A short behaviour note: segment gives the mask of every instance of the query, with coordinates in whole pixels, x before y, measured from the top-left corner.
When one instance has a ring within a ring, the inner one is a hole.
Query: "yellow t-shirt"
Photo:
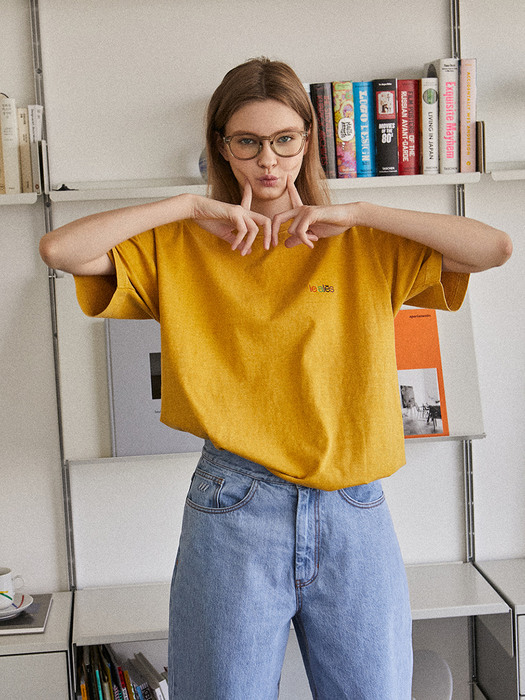
[[[181,221],[145,232],[117,246],[110,252],[116,268],[116,277],[76,277],[77,297],[84,312],[95,317],[154,318],[161,324],[162,384],[161,422],[211,440],[216,446],[262,464],[285,480],[330,491],[388,476],[405,463],[404,441],[394,343],[394,317],[402,304],[456,310],[462,304],[469,276],[441,272],[442,258],[438,252],[400,237],[364,227],[353,228],[334,238],[318,240],[313,251],[303,245],[288,250],[283,244],[266,252],[259,237],[254,243],[251,254],[244,257],[191,221]]]

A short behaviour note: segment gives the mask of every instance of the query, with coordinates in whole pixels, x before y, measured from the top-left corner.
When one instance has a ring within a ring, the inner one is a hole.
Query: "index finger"
[[[252,199],[252,190],[250,184],[248,180],[246,180],[243,191],[243,194],[241,202],[241,206],[249,211],[251,209]]]
[[[295,186],[293,178],[291,175],[288,175],[287,182],[287,188],[290,198],[292,206],[294,209],[302,206],[303,204],[301,198],[297,189]]]

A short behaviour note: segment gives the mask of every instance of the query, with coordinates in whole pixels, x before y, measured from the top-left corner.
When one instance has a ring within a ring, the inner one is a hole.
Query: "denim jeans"
[[[262,466],[216,448],[207,441],[189,489],[171,592],[169,644],[170,700],[275,700],[278,696],[279,682],[291,621],[296,631],[313,697],[319,700],[410,700],[412,668],[411,621],[405,570],[380,482],[328,492],[297,486],[272,474]]]

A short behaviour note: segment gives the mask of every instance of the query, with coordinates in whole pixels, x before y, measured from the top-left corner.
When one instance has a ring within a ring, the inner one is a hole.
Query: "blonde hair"
[[[330,203],[325,175],[319,157],[317,122],[311,101],[298,77],[291,67],[284,63],[263,57],[250,60],[230,70],[213,94],[208,106],[206,132],[207,154],[208,188],[209,195],[217,200],[235,204],[239,204],[241,200],[240,188],[227,160],[221,155],[219,148],[220,137],[224,136],[227,123],[236,111],[247,103],[258,101],[276,100],[290,107],[302,118],[309,133],[308,149],[304,153],[303,163],[295,184],[304,204],[317,205]]]

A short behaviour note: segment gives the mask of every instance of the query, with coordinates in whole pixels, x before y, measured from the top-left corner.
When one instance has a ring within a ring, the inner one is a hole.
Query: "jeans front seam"
[[[319,572],[320,554],[319,556],[320,548],[320,507],[319,509],[320,494],[317,490],[314,509],[315,515],[315,524],[314,547],[314,571],[310,579],[303,581],[300,579],[296,579],[295,582],[296,588],[301,590],[315,581],[318,576]]]

